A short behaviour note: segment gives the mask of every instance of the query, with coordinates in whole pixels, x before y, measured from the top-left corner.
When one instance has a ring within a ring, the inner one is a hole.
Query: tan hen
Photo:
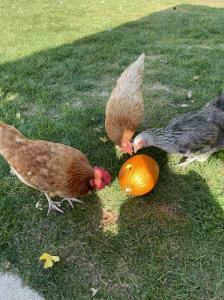
[[[123,151],[121,152],[132,154],[132,145],[130,141],[139,125],[140,125],[144,118],[144,105],[142,93],[142,86],[145,54],[142,54],[139,58],[122,73],[120,77],[117,81],[116,85],[112,92],[111,96],[107,104],[106,111],[106,117],[105,126],[107,134],[111,141],[117,145]]]

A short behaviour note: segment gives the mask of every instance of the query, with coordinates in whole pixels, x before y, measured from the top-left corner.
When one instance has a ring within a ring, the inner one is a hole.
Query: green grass
[[[199,108],[223,89],[224,67],[224,46],[223,42],[224,14],[224,3],[220,1],[149,1],[143,0],[121,1],[38,0],[33,2],[26,0],[1,0],[0,7],[1,42],[0,47],[0,120],[15,126],[30,138],[61,142],[81,149],[93,164],[102,165],[113,174],[112,186],[86,199],[87,205],[77,205],[73,211],[66,207],[64,216],[54,213],[46,218],[47,204],[43,194],[24,185],[11,175],[7,164],[1,157],[0,162],[0,270],[18,273],[25,282],[37,290],[47,299],[91,299],[91,288],[98,288],[97,299],[218,299],[224,299],[224,261],[223,257],[224,241],[224,190],[223,185],[224,167],[224,152],[217,153],[205,164],[194,164],[185,170],[180,170],[177,165],[179,158],[154,149],[148,149],[143,152],[151,155],[159,162],[161,172],[158,184],[152,193],[142,198],[129,199],[119,188],[117,177],[120,166],[127,157],[119,160],[111,142],[104,142],[99,139],[105,137],[104,124],[105,105],[117,78],[127,65],[134,61],[142,52],[146,53],[145,71],[143,92],[146,109],[145,121],[141,128],[164,126],[174,115]],[[111,209],[119,215],[118,224],[101,229],[102,206]],[[61,261],[47,272],[37,258],[45,251],[60,256]],[[43,205],[44,211],[37,210],[34,205],[39,200]],[[186,95],[190,89],[193,95],[190,101]],[[180,104],[189,104],[186,109]],[[194,76],[201,76],[195,81]]]

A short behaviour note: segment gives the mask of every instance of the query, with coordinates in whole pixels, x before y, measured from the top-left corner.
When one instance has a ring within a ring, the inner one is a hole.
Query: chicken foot
[[[186,167],[193,162],[197,160],[197,157],[190,157],[186,158],[184,162],[178,164],[179,167],[184,168]]]
[[[61,213],[63,213],[65,212],[58,207],[61,205],[61,202],[56,202],[51,199],[47,193],[44,193],[48,201],[49,206],[47,215],[50,215],[48,214],[52,211],[50,210],[55,210]]]
[[[74,208],[74,206],[72,202],[84,203],[84,202],[76,198],[65,198],[61,200],[64,201],[68,201],[69,205],[73,208]]]
[[[217,150],[213,149],[212,150],[206,153],[204,153],[197,155],[189,157],[187,157],[185,161],[181,163],[179,163],[179,166],[184,168],[194,161],[203,162],[207,161],[207,159]]]

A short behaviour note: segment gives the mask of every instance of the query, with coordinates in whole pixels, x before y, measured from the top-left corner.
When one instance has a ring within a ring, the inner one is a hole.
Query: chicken
[[[86,194],[94,188],[101,189],[110,183],[111,177],[109,173],[102,168],[96,167],[92,167],[83,153],[76,149],[62,144],[49,142],[40,140],[32,140],[25,137],[15,128],[1,122],[0,127],[0,154],[3,155],[9,164],[13,173],[25,184],[44,192],[49,204],[48,215],[52,209],[63,212],[60,208],[60,202],[54,202],[51,198],[58,196],[63,198],[73,207],[72,201],[83,202],[75,198]]]
[[[180,166],[186,166],[190,163],[196,160],[202,162],[206,161],[211,154],[221,149],[224,149],[224,92],[220,96],[208,103],[200,110],[195,112],[191,112],[175,118],[164,128],[152,129],[144,131],[135,137],[133,143],[135,153],[139,149],[151,146],[157,147],[164,150],[169,153],[176,154],[181,154],[187,158]]]
[[[145,54],[142,54],[139,58],[122,73],[120,77],[117,81],[116,85],[112,92],[111,96],[107,104],[106,111],[106,115],[105,126],[107,134],[111,141],[117,145],[122,152],[132,154],[133,151],[131,142],[130,142],[136,130],[143,120],[144,116],[144,105],[142,93],[141,89],[143,76]]]

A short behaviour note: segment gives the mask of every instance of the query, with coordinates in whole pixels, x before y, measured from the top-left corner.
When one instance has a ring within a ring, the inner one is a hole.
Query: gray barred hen
[[[142,148],[153,146],[161,149],[169,153],[176,154],[180,154],[188,158],[180,165],[185,166],[196,160],[202,162],[206,161],[210,155],[219,150],[224,149],[224,92],[220,96],[208,103],[200,110],[195,112],[191,112],[175,118],[164,128],[150,129],[144,131],[135,137],[133,142],[134,152]]]

